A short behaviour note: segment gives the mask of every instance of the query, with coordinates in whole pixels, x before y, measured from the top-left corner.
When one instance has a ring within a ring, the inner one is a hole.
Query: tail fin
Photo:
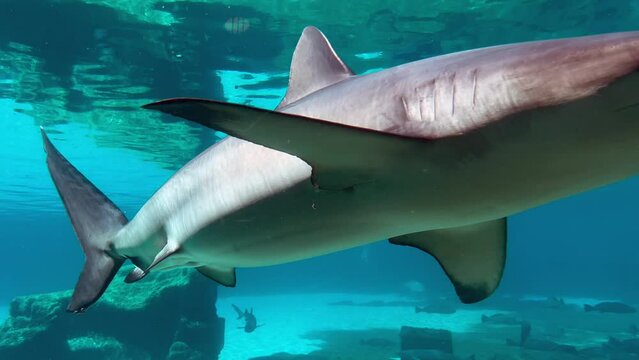
[[[585,303],[584,308],[585,312],[589,312],[594,311],[594,306],[593,306],[586,304]]]
[[[238,318],[236,319],[240,319],[244,317],[245,315],[245,314],[240,308],[233,304],[234,305],[232,305],[235,310],[237,313],[238,314]]]
[[[128,221],[120,210],[98,189],[71,164],[64,157],[53,145],[41,127],[45,150],[47,154],[47,164],[51,177],[64,204],[68,215],[85,254],[86,260],[83,269],[66,311],[77,313],[84,311],[99,299],[125,260],[113,252],[110,247],[112,238]]]

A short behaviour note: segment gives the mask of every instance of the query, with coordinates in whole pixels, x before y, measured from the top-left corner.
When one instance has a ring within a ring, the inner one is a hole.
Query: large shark
[[[49,170],[87,257],[86,262],[67,310],[81,312],[98,299],[126,258],[136,265],[126,281],[136,281],[152,270],[191,267],[222,285],[235,286],[235,268],[278,264],[313,257],[385,239],[394,244],[412,246],[432,254],[445,270],[462,302],[471,303],[488,297],[500,283],[506,255],[506,217],[539,205],[632,176],[639,168],[639,31],[498,46],[434,57],[357,77],[341,59],[318,28],[305,28],[293,55],[287,94],[275,111],[203,99],[171,99],[144,106],[180,117],[231,135],[188,162],[154,194],[129,223],[115,205],[63,157],[43,133]]]

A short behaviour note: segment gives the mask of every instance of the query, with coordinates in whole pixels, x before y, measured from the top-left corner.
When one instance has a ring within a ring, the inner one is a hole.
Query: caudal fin
[[[594,306],[593,306],[586,304],[585,303],[584,308],[585,312],[589,312],[594,311]]]
[[[238,315],[238,318],[236,319],[240,319],[244,317],[245,315],[245,313],[237,306],[233,304],[232,303],[233,308],[234,308]]]
[[[111,250],[111,243],[114,236],[128,221],[120,210],[98,189],[71,164],[66,159],[53,145],[42,128],[41,128],[47,160],[47,165],[52,179],[63,202],[76,234],[84,251],[86,259],[82,272],[75,288],[67,310],[75,313],[84,311],[99,299],[125,260]]]

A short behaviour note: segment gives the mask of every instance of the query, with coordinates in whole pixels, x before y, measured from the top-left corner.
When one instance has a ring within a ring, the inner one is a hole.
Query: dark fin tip
[[[77,283],[70,301],[67,307],[67,312],[76,313],[80,313],[84,312],[100,298],[105,291],[124,261],[123,259],[115,259],[104,253],[93,255],[88,254],[83,270]]]
[[[492,292],[488,285],[480,286],[470,286],[464,285],[454,280],[453,281],[455,290],[461,302],[465,304],[471,304],[479,302],[485,299],[492,294],[493,290]],[[450,279],[455,279],[449,274],[447,274]]]
[[[125,277],[124,282],[128,284],[136,282],[144,278],[149,273],[136,266],[129,274]]]

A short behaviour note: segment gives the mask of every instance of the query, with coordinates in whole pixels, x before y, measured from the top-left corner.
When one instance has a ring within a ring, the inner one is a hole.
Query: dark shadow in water
[[[268,30],[269,16],[248,7],[228,7],[224,5],[186,2],[156,3],[157,14],[168,13],[180,21],[170,25],[148,23],[109,7],[79,2],[66,2],[35,0],[7,0],[0,15],[0,71],[0,76],[13,80],[9,85],[0,83],[0,96],[32,104],[34,110],[28,111],[41,125],[52,125],[72,121],[84,122],[107,132],[97,140],[101,145],[142,150],[147,156],[169,168],[177,168],[213,142],[210,130],[183,124],[164,126],[157,114],[139,109],[141,104],[168,97],[187,96],[223,99],[224,95],[215,70],[234,68],[251,69],[268,67],[283,48],[278,34]],[[249,19],[251,26],[245,31],[239,32],[224,26],[227,20],[236,18]],[[88,113],[79,117],[72,113]]]

